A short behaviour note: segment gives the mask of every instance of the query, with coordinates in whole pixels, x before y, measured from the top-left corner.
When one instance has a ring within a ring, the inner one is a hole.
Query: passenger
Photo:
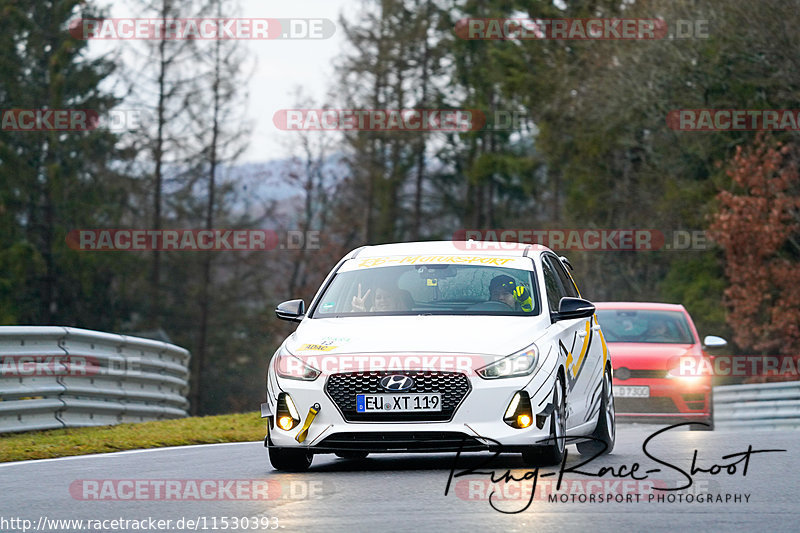
[[[358,284],[358,294],[354,295],[351,306],[353,312],[387,312],[405,310],[402,304],[397,290],[387,286],[380,286],[375,289],[373,305],[367,310],[367,301],[372,289],[368,289],[365,293],[362,294],[362,285]]]
[[[400,309],[398,297],[396,291],[383,287],[378,287],[375,293],[374,304],[372,308],[372,312],[382,312],[395,311]]]

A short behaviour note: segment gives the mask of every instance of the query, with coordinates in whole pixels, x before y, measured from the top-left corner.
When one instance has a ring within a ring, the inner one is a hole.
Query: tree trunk
[[[203,385],[203,377],[207,355],[208,335],[208,324],[210,304],[210,288],[212,281],[211,269],[212,257],[211,253],[207,253],[203,259],[203,272],[200,305],[200,327],[197,351],[194,360],[193,383],[191,405],[191,410],[193,415],[201,414],[201,409]],[[215,57],[213,91],[213,108],[212,131],[209,160],[209,176],[205,223],[205,230],[212,230],[214,225],[216,174],[218,165],[217,154],[217,147],[219,139],[220,92],[221,72],[221,41],[217,40],[215,44]]]

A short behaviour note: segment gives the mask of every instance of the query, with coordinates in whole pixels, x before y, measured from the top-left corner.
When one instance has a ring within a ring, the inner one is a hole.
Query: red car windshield
[[[677,311],[633,310],[612,310],[598,310],[597,314],[606,342],[653,343],[676,344],[692,344],[696,343],[684,313]]]

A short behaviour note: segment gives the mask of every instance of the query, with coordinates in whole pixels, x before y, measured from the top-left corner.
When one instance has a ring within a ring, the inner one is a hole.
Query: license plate
[[[627,398],[646,398],[650,397],[650,391],[648,386],[615,386],[613,389],[613,393],[615,397]]]
[[[441,412],[441,394],[357,394],[356,401],[357,412],[361,413],[374,412]]]

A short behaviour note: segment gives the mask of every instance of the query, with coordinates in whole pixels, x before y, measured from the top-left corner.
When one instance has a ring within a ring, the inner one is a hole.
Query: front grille
[[[382,372],[357,372],[333,374],[328,378],[325,388],[327,394],[336,405],[347,422],[400,422],[423,421],[449,421],[459,405],[472,388],[468,378],[464,373],[428,371],[393,372],[380,371]],[[392,392],[383,389],[378,383],[385,375],[399,374],[411,377],[415,382],[414,386],[402,393],[441,393],[442,407],[441,412],[371,413],[357,413],[356,408],[356,394],[384,394]]]
[[[614,381],[623,381],[634,378],[665,378],[667,374],[667,371],[663,369],[659,370],[652,370],[630,369],[623,367],[614,370]]]
[[[324,439],[315,449],[328,448],[334,450],[359,450],[373,452],[388,452],[403,451],[407,452],[438,451],[479,451],[486,450],[487,446],[474,438],[465,434],[457,432],[387,432],[335,433]]]
[[[615,397],[614,400],[616,413],[675,413],[679,412],[677,407],[671,399],[667,397],[639,398],[619,398]]]

